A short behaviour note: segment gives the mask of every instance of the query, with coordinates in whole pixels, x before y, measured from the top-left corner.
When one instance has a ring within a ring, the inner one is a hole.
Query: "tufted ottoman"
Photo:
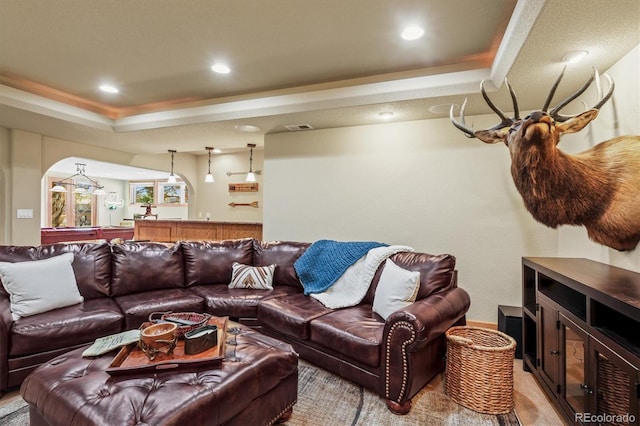
[[[29,403],[31,425],[69,426],[80,425],[118,426],[129,425],[270,425],[288,420],[297,399],[298,357],[290,345],[263,335],[241,325],[234,359],[234,346],[227,344],[226,357],[222,364],[188,370],[169,370],[155,373],[119,376],[111,376],[105,372],[114,357],[115,352],[96,358],[81,358],[84,347],[64,354],[38,367],[22,384],[21,395]]]

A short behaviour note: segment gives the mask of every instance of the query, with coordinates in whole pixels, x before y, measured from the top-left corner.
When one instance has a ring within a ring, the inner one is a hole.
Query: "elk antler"
[[[454,126],[463,132],[467,137],[471,138],[475,138],[475,135],[473,129],[466,126],[464,116],[464,112],[467,102],[467,98],[465,98],[460,110],[460,122],[456,121],[453,114],[455,104],[452,104],[450,110],[450,120]]]
[[[501,118],[501,122],[487,130],[497,130],[502,128],[509,127],[516,121],[520,120],[519,113],[519,109],[516,95],[514,91],[506,78],[505,79],[505,83],[510,93],[514,110],[514,118],[508,118],[503,111],[494,104],[488,96],[484,87],[484,80],[481,81],[480,85],[481,93],[485,101],[492,110]],[[456,121],[453,114],[454,105],[451,106],[450,111],[450,119],[453,125],[464,133],[467,137],[472,138],[476,137],[473,129],[466,126],[464,115],[467,100],[466,98],[460,110],[460,122]]]
[[[560,103],[549,112],[548,109],[556,90],[563,76],[566,69],[566,65],[552,87],[542,109],[543,112],[548,112],[553,119],[558,122],[563,122],[578,115],[578,114],[569,116],[560,114],[559,111],[586,91],[595,78],[598,92],[599,102],[590,109],[594,109],[598,110],[609,100],[613,93],[615,85],[612,79],[606,74],[603,76],[608,80],[609,86],[609,91],[603,98],[600,82],[600,76],[598,72],[595,68],[593,73],[586,83],[579,89]]]

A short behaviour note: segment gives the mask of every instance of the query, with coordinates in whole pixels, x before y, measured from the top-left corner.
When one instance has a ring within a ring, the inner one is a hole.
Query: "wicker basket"
[[[458,404],[475,411],[488,414],[502,414],[511,412],[514,407],[514,396],[513,365],[516,343],[514,339],[502,332],[484,328],[465,326],[451,327],[446,333],[447,345],[447,351],[445,381],[445,393]]]

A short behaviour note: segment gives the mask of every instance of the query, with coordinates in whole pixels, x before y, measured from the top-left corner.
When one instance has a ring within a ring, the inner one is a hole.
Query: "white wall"
[[[606,72],[615,80],[616,87],[613,97],[601,110],[597,118],[588,127],[578,134],[568,135],[562,140],[559,147],[567,152],[579,152],[587,149],[599,142],[621,135],[640,135],[640,46],[637,46]],[[640,248],[627,252],[620,252],[595,243],[589,240],[583,228],[561,227],[559,235],[559,243],[558,250],[559,256],[568,257],[582,257],[640,272]]]
[[[11,205],[11,190],[10,173],[11,169],[10,154],[10,133],[8,129],[0,127],[0,245],[8,242],[11,236],[11,225],[10,214],[12,210]]]
[[[126,203],[123,208],[117,208],[114,210],[109,210],[105,204],[105,200],[108,199],[110,193],[116,193],[120,199],[127,200],[126,193],[128,190],[128,182],[123,180],[100,178],[99,183],[104,186],[104,189],[107,194],[106,196],[99,196],[97,206],[97,224],[100,226],[118,226],[125,216]]]
[[[208,155],[198,156],[197,162],[198,166],[198,195],[194,215],[198,219],[206,217],[206,213],[211,213],[211,220],[226,222],[252,222],[263,223],[263,180],[262,175],[256,175],[259,192],[240,192],[230,193],[227,186],[231,183],[244,183],[246,175],[237,175],[227,176],[226,172],[247,172],[249,168],[249,148],[230,154],[220,154],[212,155],[211,172],[215,179],[215,183],[204,183],[204,178],[207,172],[208,164]],[[253,171],[263,169],[263,150],[254,149],[253,156]],[[243,206],[230,207],[228,203],[251,203],[258,200],[258,208]]]
[[[17,245],[25,245],[40,244],[40,217],[41,213],[40,196],[38,189],[40,185],[42,163],[41,148],[43,139],[41,135],[20,130],[12,129],[9,133],[9,168],[8,172],[10,185],[10,189],[7,206],[3,206],[6,213],[9,217],[11,243]],[[17,218],[18,209],[32,210],[33,218]]]
[[[498,304],[521,306],[521,256],[556,256],[557,233],[535,222],[526,211],[511,179],[509,153],[504,145],[487,145],[477,140],[469,140],[453,127],[447,119],[439,119],[314,131],[267,135],[265,142],[265,175],[264,238],[306,241],[328,238],[340,240],[374,240],[392,244],[407,244],[420,251],[436,254],[445,252],[455,255],[460,273],[459,285],[471,293],[472,301],[469,319],[496,322]],[[473,117],[477,127],[495,125],[493,116]]]

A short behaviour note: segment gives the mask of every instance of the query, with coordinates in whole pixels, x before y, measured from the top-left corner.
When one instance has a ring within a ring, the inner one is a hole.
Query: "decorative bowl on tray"
[[[122,347],[106,370],[108,374],[115,376],[145,373],[175,369],[187,369],[205,366],[211,367],[220,364],[225,357],[226,339],[228,317],[221,317],[211,316],[206,325],[217,327],[217,344],[205,351],[194,354],[186,354],[186,340],[176,338],[176,344],[171,354],[167,353],[166,347],[159,350],[152,359],[142,350],[140,340]],[[153,323],[146,322],[142,325],[141,330],[154,325]]]
[[[150,360],[154,360],[157,354],[161,352],[164,348],[167,352],[167,354],[172,354],[177,342],[177,324],[173,323],[157,323],[143,329],[140,334],[139,347],[147,356]]]
[[[178,338],[182,338],[185,333],[205,325],[211,317],[211,315],[205,313],[187,312],[154,312],[149,315],[149,321],[156,324],[163,323],[172,323],[177,325],[177,329],[176,333]]]

